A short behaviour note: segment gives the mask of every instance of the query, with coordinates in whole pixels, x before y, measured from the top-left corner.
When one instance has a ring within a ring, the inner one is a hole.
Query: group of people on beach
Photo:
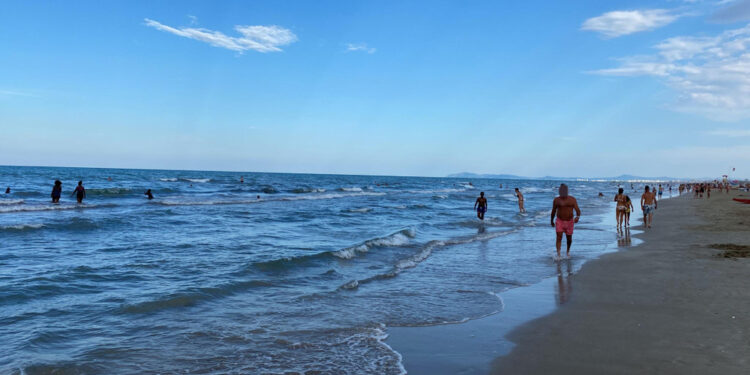
[[[648,185],[644,187],[644,192],[641,196],[640,204],[643,215],[643,222],[646,228],[651,228],[653,220],[654,212],[658,206],[657,193],[660,200],[663,194],[663,188],[660,184],[657,191],[656,187],[652,190]],[[614,198],[614,202],[616,202],[616,209],[615,209],[617,228],[630,227],[630,213],[635,210],[632,201],[628,195],[624,194],[624,188],[619,188],[617,193]]]
[[[730,184],[727,182],[721,182],[715,181],[710,183],[699,183],[681,184],[679,187],[679,193],[681,196],[683,192],[688,193],[692,190],[695,198],[703,198],[705,193],[707,199],[710,198],[711,190],[714,189],[718,190],[720,194],[723,190],[727,195],[730,190]]]
[[[558,196],[553,199],[550,221],[551,226],[555,228],[556,234],[556,245],[557,259],[561,259],[562,237],[564,233],[566,237],[566,258],[569,257],[574,229],[575,224],[579,222],[581,211],[575,197],[569,195],[569,187],[565,184],[561,184],[558,189]],[[478,219],[483,220],[488,207],[488,203],[484,192],[480,192],[480,195],[475,202],[474,209],[476,210]],[[518,200],[519,212],[525,213],[524,202],[524,198],[519,188],[515,188],[515,193]]]
[[[579,222],[581,211],[574,196],[569,195],[569,190],[567,184],[560,184],[558,191],[559,195],[553,199],[553,205],[550,218],[550,223],[556,230],[556,246],[557,258],[559,259],[561,254],[562,236],[566,236],[566,257],[569,257],[575,223]],[[652,228],[654,215],[658,207],[658,201],[663,196],[665,188],[661,184],[657,186],[645,186],[640,201],[640,205],[643,216],[643,223],[646,228]],[[616,221],[618,230],[630,226],[630,215],[635,209],[632,201],[629,196],[625,194],[624,189],[620,187],[614,198],[615,205]],[[483,220],[488,207],[488,202],[483,191],[476,200],[474,206],[478,219]],[[682,184],[678,187],[681,195],[683,191],[692,189],[702,197],[703,192],[709,193],[711,184]],[[515,194],[518,200],[519,212],[525,213],[524,198],[519,188],[515,188]],[[725,188],[729,192],[729,184],[718,184],[719,189]],[[671,184],[666,187],[671,194],[672,188]],[[603,193],[599,193],[600,198]]]

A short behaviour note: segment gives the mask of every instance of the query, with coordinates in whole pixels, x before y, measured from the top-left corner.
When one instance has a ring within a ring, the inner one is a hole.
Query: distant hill
[[[530,179],[539,180],[591,180],[606,181],[672,181],[687,180],[682,178],[668,177],[649,177],[630,175],[626,174],[614,177],[564,177],[554,176],[530,177],[507,174],[479,174],[468,172],[463,172],[459,173],[451,174],[446,177],[455,178],[471,178],[494,179],[519,180],[526,180]]]

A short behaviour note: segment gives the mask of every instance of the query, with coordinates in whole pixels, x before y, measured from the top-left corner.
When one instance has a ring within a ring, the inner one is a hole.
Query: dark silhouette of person
[[[62,183],[59,179],[54,182],[54,185],[51,193],[52,203],[59,203],[62,191]]]
[[[77,187],[76,187],[71,195],[76,195],[77,201],[78,203],[82,203],[83,200],[86,196],[85,188],[83,187],[82,182],[83,181],[79,181]]]
[[[149,200],[154,199],[154,197],[151,191],[151,189],[149,189],[143,194],[147,196]]]

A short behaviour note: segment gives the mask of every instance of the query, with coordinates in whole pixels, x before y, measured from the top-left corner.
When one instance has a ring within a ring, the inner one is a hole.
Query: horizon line
[[[443,176],[429,176],[407,175],[385,174],[368,174],[334,173],[294,172],[264,171],[252,171],[201,169],[180,169],[158,168],[93,167],[91,166],[70,166],[48,165],[0,165],[0,167],[43,168],[93,169],[132,170],[186,172],[208,172],[231,173],[243,173],[290,174],[324,175],[347,176],[376,177],[402,177],[425,178],[444,178],[459,179],[463,178],[490,179],[503,179],[495,177],[482,177],[484,176],[501,175],[504,173],[484,173],[462,172],[453,173]],[[533,177],[508,174],[507,175],[522,179],[539,180],[558,180],[565,181],[581,179],[592,180],[599,179],[603,179],[611,181],[627,181],[625,180],[616,180],[618,176],[606,177],[599,176],[591,177],[577,176],[573,177],[551,176],[543,176]],[[704,180],[709,177],[678,177],[660,176],[673,180]],[[651,179],[655,181],[665,181],[655,177],[640,176],[629,174],[621,174],[620,176],[627,175],[644,180]],[[475,177],[469,177],[451,176],[458,174],[465,174],[475,174]],[[736,180],[750,180],[750,178],[733,178]]]

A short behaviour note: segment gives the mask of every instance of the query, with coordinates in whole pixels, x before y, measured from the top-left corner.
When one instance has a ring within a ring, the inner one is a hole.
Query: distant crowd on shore
[[[556,233],[556,245],[557,259],[561,259],[561,246],[562,234],[566,235],[567,248],[566,257],[569,257],[574,227],[579,220],[581,213],[575,198],[568,194],[568,188],[567,184],[561,184],[558,191],[559,195],[554,198],[551,214],[551,226],[555,227]],[[648,229],[652,227],[654,214],[658,207],[658,202],[663,196],[666,189],[671,197],[673,190],[673,184],[658,184],[658,186],[645,186],[640,200],[640,204],[643,215],[643,226]],[[693,193],[695,198],[703,198],[704,194],[709,198],[712,190],[729,193],[731,186],[728,182],[713,181],[701,183],[680,183],[677,188],[679,195]],[[624,228],[630,227],[630,215],[634,208],[633,202],[628,195],[624,193],[624,188],[619,187],[614,199],[616,206],[615,210],[618,233]],[[488,202],[483,191],[476,200],[474,206],[478,219],[483,220],[488,207]],[[519,188],[515,188],[515,195],[518,201],[519,213],[525,213],[524,197]],[[635,185],[630,183],[631,190],[635,192]],[[740,183],[739,188],[750,189]],[[599,192],[598,197],[604,197],[604,193]]]

